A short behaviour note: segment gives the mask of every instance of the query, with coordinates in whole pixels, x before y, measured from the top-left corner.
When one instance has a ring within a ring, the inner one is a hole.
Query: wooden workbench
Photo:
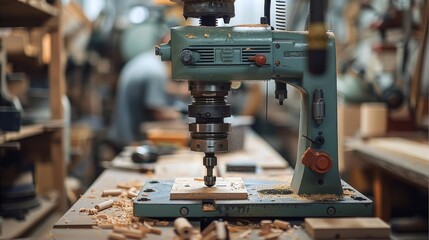
[[[428,189],[429,177],[429,145],[426,138],[412,136],[414,137],[389,137],[369,139],[366,140],[357,138],[351,138],[347,140],[345,146],[348,151],[352,151],[356,156],[370,167],[373,174],[373,180],[372,184],[373,188],[375,211],[375,216],[387,221],[389,220],[391,213],[391,204],[392,198],[391,194],[392,186],[391,177],[399,178],[404,181],[414,188],[423,189]]]
[[[120,169],[107,169],[100,176],[72,207],[57,222],[52,230],[52,236],[56,239],[106,239],[110,230],[98,228],[93,221],[92,216],[79,211],[82,208],[92,208],[94,205],[109,198],[106,197],[101,197],[102,190],[116,188],[116,184],[132,181],[136,181],[145,182],[156,179],[174,179],[175,177],[194,176],[201,177],[205,169],[202,163],[202,154],[188,151],[180,151],[175,155],[164,156],[156,163],[155,172],[148,174],[142,174],[137,171]],[[252,178],[282,180],[290,179],[293,172],[284,159],[266,142],[254,133],[250,131],[246,133],[244,149],[240,151],[219,155],[217,176],[228,175],[225,170],[225,164],[230,161],[239,161],[254,162],[258,167],[258,174],[244,174],[242,178]],[[148,235],[147,238],[152,239],[173,239],[175,234],[171,225],[164,227],[158,227],[163,231],[161,235]],[[283,234],[285,239],[292,237],[296,239],[310,239],[306,233],[302,228],[297,228],[290,232]],[[259,238],[258,234],[259,230],[254,230],[248,237],[250,238]],[[107,214],[113,214],[113,209],[108,209],[103,211]],[[236,239],[240,233],[238,232],[231,235]],[[196,228],[199,227],[198,223],[193,223]],[[118,197],[108,197],[114,199]]]

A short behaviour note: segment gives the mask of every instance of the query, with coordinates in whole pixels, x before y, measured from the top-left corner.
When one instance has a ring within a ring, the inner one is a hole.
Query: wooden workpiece
[[[384,222],[378,218],[306,218],[305,221],[305,227],[308,232],[313,239],[390,239],[390,227]]]
[[[246,189],[242,178],[236,177],[231,177],[227,178],[217,177],[215,186],[211,187],[207,187],[204,182],[201,178],[176,178],[170,193],[170,200],[182,200],[201,199],[224,200],[234,200],[247,199],[248,195],[247,189]]]

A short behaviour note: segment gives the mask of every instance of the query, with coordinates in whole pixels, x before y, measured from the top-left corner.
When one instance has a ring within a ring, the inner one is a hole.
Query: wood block
[[[170,193],[170,200],[200,200],[204,199],[217,200],[232,200],[247,199],[248,193],[246,188],[241,177],[217,177],[216,181],[216,185],[212,187],[205,186],[203,178],[176,178]]]
[[[378,218],[305,218],[305,227],[310,236],[314,239],[347,239],[351,238],[356,239],[390,239],[390,226],[380,219]]]

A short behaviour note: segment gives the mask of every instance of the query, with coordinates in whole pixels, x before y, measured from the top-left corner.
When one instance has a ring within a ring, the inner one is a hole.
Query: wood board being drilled
[[[201,178],[176,178],[170,193],[170,200],[200,200],[204,199],[219,200],[242,200],[248,198],[248,193],[243,181],[241,177],[217,177],[215,186],[211,187],[207,187],[204,183],[204,180]]]

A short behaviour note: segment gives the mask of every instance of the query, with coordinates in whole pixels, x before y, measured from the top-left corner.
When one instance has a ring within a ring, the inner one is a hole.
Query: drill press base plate
[[[285,186],[285,182],[266,181],[254,180],[246,180],[244,181],[248,194],[248,198],[244,200],[170,200],[170,194],[174,181],[151,181],[145,184],[137,197],[133,200],[133,211],[134,215],[139,217],[162,218],[175,218],[179,217],[196,218],[232,218],[255,217],[289,218],[312,217],[358,217],[372,216],[373,212],[373,206],[372,201],[357,191],[348,184],[343,181],[342,183],[344,194],[342,197],[323,195],[297,196],[285,188],[278,186]]]

